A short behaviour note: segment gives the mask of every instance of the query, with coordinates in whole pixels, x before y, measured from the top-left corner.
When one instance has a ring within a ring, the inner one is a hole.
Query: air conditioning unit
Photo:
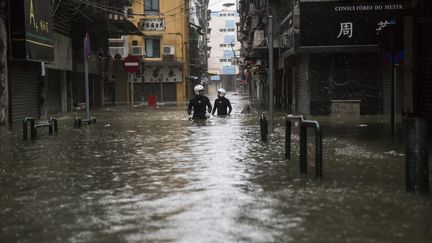
[[[131,49],[131,54],[135,56],[140,56],[144,55],[144,51],[143,47],[139,46],[132,46]]]
[[[264,30],[255,30],[254,34],[253,45],[254,48],[261,47],[266,47],[266,45],[264,35]]]
[[[175,53],[175,47],[173,46],[163,46],[162,49],[162,54],[165,55],[174,55]]]
[[[117,54],[118,54],[122,57],[123,57],[127,56],[125,54],[125,48],[123,47],[109,47],[109,54],[113,57]]]

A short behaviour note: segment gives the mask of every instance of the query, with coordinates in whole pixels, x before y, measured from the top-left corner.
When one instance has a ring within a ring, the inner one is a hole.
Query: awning
[[[111,38],[115,37],[119,37],[123,35],[137,35],[142,36],[143,34],[133,23],[127,20],[108,20],[107,26],[108,24],[109,37]]]
[[[119,37],[123,35],[137,35],[142,36],[143,34],[134,23],[133,23],[124,17],[124,16],[116,14],[110,14],[108,15],[107,24],[109,33],[109,37],[111,38],[115,37]]]

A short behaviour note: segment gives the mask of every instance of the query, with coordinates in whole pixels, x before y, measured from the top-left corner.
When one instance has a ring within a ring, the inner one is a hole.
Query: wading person
[[[225,89],[221,88],[219,88],[217,92],[217,97],[219,97],[215,100],[214,105],[212,112],[212,114],[213,116],[217,109],[217,115],[230,115],[231,111],[232,111],[232,107],[229,100],[225,96],[226,93]],[[228,112],[227,110],[228,108]]]
[[[210,116],[209,115],[212,110],[212,106],[208,97],[204,95],[204,87],[201,85],[195,85],[194,90],[196,95],[190,99],[187,110],[188,115],[193,119],[206,119]],[[191,117],[192,111],[193,109],[193,114]],[[207,113],[208,110],[208,115]]]

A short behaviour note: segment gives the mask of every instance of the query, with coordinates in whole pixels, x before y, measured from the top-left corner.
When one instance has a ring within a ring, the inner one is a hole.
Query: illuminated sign
[[[11,1],[11,33],[12,50],[11,55],[11,59],[19,59],[52,62],[54,59],[53,23],[52,16],[51,0],[25,0],[23,1]]]

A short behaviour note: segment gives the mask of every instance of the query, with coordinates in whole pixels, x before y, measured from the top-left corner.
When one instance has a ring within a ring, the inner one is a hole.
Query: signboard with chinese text
[[[25,0],[23,1],[11,1],[11,28],[11,58],[15,59],[51,62],[54,60],[53,24],[51,2],[50,0]]]
[[[315,47],[338,46],[363,46],[378,45],[378,37],[381,32],[390,27],[395,25],[401,12],[404,8],[401,0],[395,0],[391,1],[336,1],[314,2],[300,2],[300,47]]]
[[[165,82],[182,82],[183,78],[182,79],[183,73],[182,67],[177,67],[155,66],[147,66],[144,71],[143,73],[144,78],[144,82],[160,82],[161,77],[162,78],[164,83]]]
[[[139,23],[139,29],[142,31],[161,31],[165,30],[165,23],[164,19],[159,18],[157,19],[141,19]]]

